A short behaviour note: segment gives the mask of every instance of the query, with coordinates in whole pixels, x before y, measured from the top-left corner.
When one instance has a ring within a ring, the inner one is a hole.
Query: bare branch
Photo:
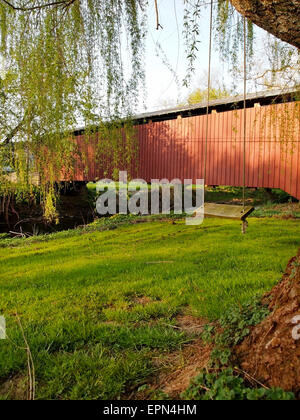
[[[300,69],[295,66],[287,65],[279,69],[270,69],[266,70],[263,74],[256,76],[255,79],[256,80],[264,78],[269,74],[272,73],[272,74],[279,73],[279,74],[288,70],[296,71],[300,71],[298,70]],[[251,79],[252,81],[252,78]]]
[[[159,17],[159,12],[157,0],[155,0],[155,5],[156,17],[157,25],[156,29],[159,30],[159,28],[163,29],[162,25],[160,24]]]
[[[23,12],[38,10],[50,7],[57,7],[59,6],[68,7],[76,1],[78,0],[64,0],[47,3],[42,5],[38,5],[30,7],[18,7],[13,5],[10,1],[6,0],[0,0],[15,11],[25,11]]]
[[[29,346],[21,321],[17,313],[16,312],[16,316],[17,322],[21,331],[25,345],[25,346],[27,353],[28,378],[29,379],[28,394],[28,399],[30,400],[34,400],[35,398],[35,387],[36,383],[35,376],[35,368],[33,359],[30,347]]]
[[[7,136],[2,144],[7,145],[9,144],[19,131],[23,125],[25,120],[25,115],[23,118],[16,127],[15,126]]]

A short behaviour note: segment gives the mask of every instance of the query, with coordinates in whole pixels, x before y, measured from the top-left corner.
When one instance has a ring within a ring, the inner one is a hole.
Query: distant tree
[[[207,100],[207,89],[203,89],[199,88],[195,90],[188,96],[187,103],[191,105],[203,102]],[[210,91],[210,100],[215,100],[225,98],[230,96],[230,92],[227,89],[223,88],[211,88]]]

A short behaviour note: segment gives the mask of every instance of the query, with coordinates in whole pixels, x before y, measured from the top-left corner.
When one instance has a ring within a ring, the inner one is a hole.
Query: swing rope
[[[243,136],[244,144],[243,169],[243,207],[245,211],[246,193],[246,146],[247,124],[247,110],[246,106],[247,94],[247,44],[247,36],[246,19],[244,16],[244,138]]]
[[[244,81],[244,120],[243,143],[243,211],[245,211],[246,203],[246,146],[247,124],[247,70],[247,35],[246,16],[243,20],[244,26]],[[242,233],[245,234],[248,226],[248,222],[244,219],[242,229]]]
[[[247,125],[247,21],[244,16],[244,111],[243,142],[243,199],[242,197],[243,203],[242,207],[244,214],[246,210],[246,147]],[[204,194],[206,191],[206,187],[208,155],[208,145],[209,123],[210,94],[211,86],[211,73],[212,51],[213,22],[213,0],[210,0],[210,23],[209,46],[208,75],[207,92],[206,122],[205,148],[204,155],[204,166],[203,170],[204,180]],[[245,234],[248,226],[248,223],[244,217],[242,227],[242,233]]]
[[[211,0],[210,15],[210,28],[209,49],[209,53],[208,74],[208,82],[207,99],[206,120],[206,135],[205,142],[204,163],[204,193],[206,189],[207,162],[208,142],[209,120],[209,111],[210,101],[211,79],[211,70],[212,48],[212,42],[213,20],[213,0]]]

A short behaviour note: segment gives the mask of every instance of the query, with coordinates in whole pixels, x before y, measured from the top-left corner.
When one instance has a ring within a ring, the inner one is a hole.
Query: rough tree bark
[[[284,41],[299,48],[300,48],[300,0],[230,0],[234,7],[243,15],[250,19],[255,24]]]

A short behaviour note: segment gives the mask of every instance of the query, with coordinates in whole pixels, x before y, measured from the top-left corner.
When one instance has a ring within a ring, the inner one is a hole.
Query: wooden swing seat
[[[205,217],[213,217],[231,219],[245,221],[250,214],[255,210],[254,207],[250,206],[234,205],[223,204],[205,203],[204,208],[204,213]]]

